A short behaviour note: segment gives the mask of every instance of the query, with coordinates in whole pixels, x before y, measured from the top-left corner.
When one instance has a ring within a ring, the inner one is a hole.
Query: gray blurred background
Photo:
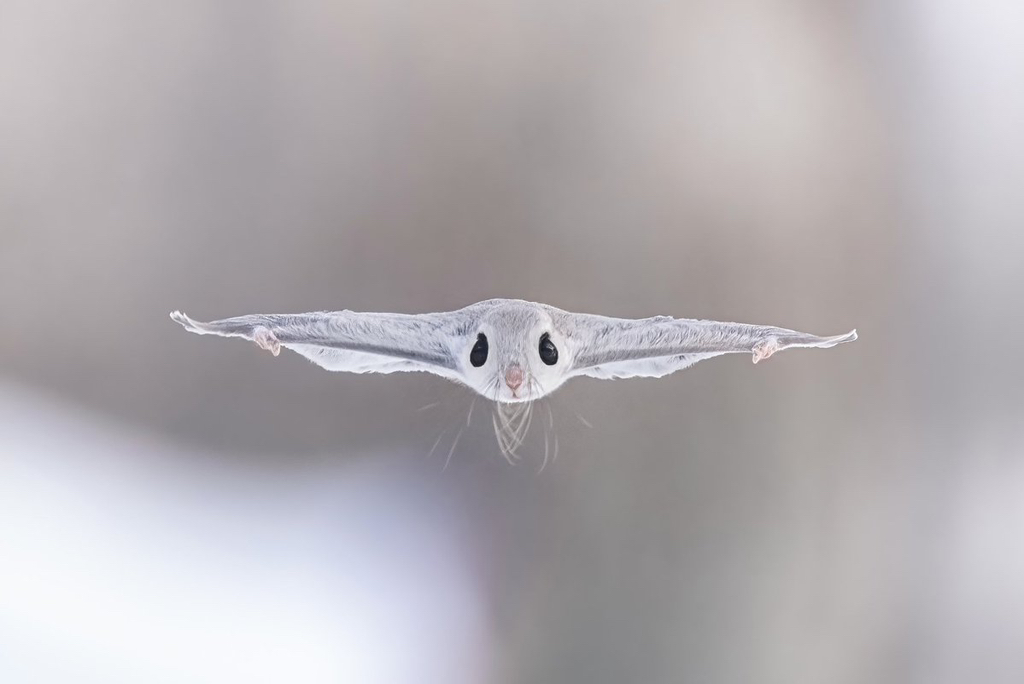
[[[1011,1],[462,2],[0,1],[0,675],[6,681],[712,682],[1024,682],[1024,379],[1019,361],[1024,236],[1024,9]],[[544,432],[536,427],[518,467],[505,464],[481,406],[441,470],[473,395],[436,377],[333,375],[290,353],[275,359],[249,344],[187,335],[166,317],[175,308],[205,320],[246,313],[342,309],[417,312],[451,309],[498,295],[628,318],[662,314],[773,324],[829,335],[858,327],[860,342],[829,351],[790,351],[754,368],[744,356],[711,360],[665,380],[573,381],[550,399],[559,458],[538,475]]]

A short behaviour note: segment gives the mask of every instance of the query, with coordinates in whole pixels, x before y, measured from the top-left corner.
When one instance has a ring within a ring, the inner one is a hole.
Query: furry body
[[[170,316],[192,333],[248,339],[277,356],[283,346],[328,370],[357,373],[429,372],[465,385],[495,403],[492,420],[501,451],[511,463],[530,428],[535,400],[545,397],[573,377],[586,376],[597,378],[664,377],[702,360],[727,353],[750,353],[755,363],[789,347],[829,347],[856,339],[856,331],[833,337],[820,337],[778,327],[671,318],[623,319],[567,312],[551,306],[519,300],[492,299],[451,312],[418,314],[362,313],[347,311],[284,315],[259,313],[202,324],[177,311]],[[548,432],[554,420],[549,405],[544,460],[548,457]],[[450,446],[449,459],[461,434],[461,429]]]
[[[511,299],[491,299],[450,312],[417,314],[363,313],[347,311],[298,314],[255,314],[201,324],[176,311],[170,316],[191,332],[252,340],[277,355],[281,347],[297,352],[327,370],[359,373],[428,372],[462,383],[489,399],[505,403],[529,402],[547,395],[575,376],[600,378],[663,377],[705,359],[728,353],[750,353],[755,363],[783,349],[794,347],[829,347],[856,339],[856,331],[833,337],[821,337],[777,327],[666,317],[624,319],[569,312],[543,304]],[[485,362],[478,368],[471,361],[471,351],[482,336],[487,346]],[[557,360],[549,365],[538,352],[538,341],[557,353]],[[525,378],[525,388],[511,387],[502,378]]]

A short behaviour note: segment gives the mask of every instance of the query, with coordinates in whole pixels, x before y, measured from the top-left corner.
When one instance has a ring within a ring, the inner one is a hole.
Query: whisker
[[[503,427],[510,428],[515,419],[518,408],[516,405],[499,404],[499,418],[501,419]]]
[[[523,407],[519,413],[519,421],[514,435],[515,441],[515,447],[516,451],[523,444],[528,433],[532,418],[533,413],[532,408],[532,402],[528,402],[521,405]]]
[[[559,445],[557,431],[554,430],[553,423],[553,412],[551,408],[551,403],[547,402],[546,407],[547,405],[549,420],[549,424],[552,431],[554,442],[554,452],[552,458],[552,462],[557,460]]]
[[[506,461],[511,465],[516,465],[512,457],[509,453],[504,442],[501,430],[499,428],[496,415],[492,413],[492,421],[500,450]]]
[[[500,422],[503,429],[507,429],[508,425],[508,419],[505,413],[504,405],[500,403],[496,403],[495,408],[495,412]]]
[[[440,433],[434,443],[427,455],[426,458],[428,460],[430,459],[437,447],[439,443],[448,430],[448,428],[444,428]]]
[[[543,472],[547,465],[549,456],[549,437],[547,429],[545,425],[544,430],[544,454],[541,466],[538,471],[538,475]]]
[[[499,448],[503,456],[510,465],[514,465],[514,458],[509,452],[505,436],[505,417],[503,411],[503,405],[498,400],[498,395],[500,391],[500,380],[496,376],[489,385],[487,389],[493,386],[493,400],[492,423]],[[499,419],[501,423],[499,426]]]
[[[510,408],[502,404],[497,404],[497,415],[501,425],[499,437],[501,448],[512,461],[518,461],[513,442],[513,435],[514,431],[512,423],[515,419],[515,413],[516,409],[514,405]]]
[[[504,403],[497,400],[500,392],[500,378],[495,378],[486,385],[485,392],[493,389],[494,409],[492,415],[492,422],[499,448],[506,460],[511,464],[516,464],[521,460],[518,451],[525,442],[532,424],[534,413],[534,401],[527,401],[511,403]],[[531,376],[527,376],[528,390],[533,396],[540,384]]]
[[[593,429],[593,424],[588,420],[584,417],[581,414],[576,408],[576,402],[571,400],[570,398],[566,396],[565,401],[569,401],[568,402],[573,405],[569,407],[581,423],[588,428]]]
[[[524,404],[524,408],[520,414],[522,416],[513,436],[515,443],[514,449],[518,449],[523,443],[528,433],[532,418],[533,413],[532,408],[532,402]]]
[[[454,440],[446,458],[444,465],[442,468],[443,473],[447,468],[457,444],[465,428],[460,428]]]
[[[518,462],[519,458],[517,451],[521,444],[525,435],[524,431],[530,412],[530,403],[521,403],[519,404],[503,405],[497,414],[502,423],[502,440],[505,448],[513,459]]]
[[[549,430],[547,425],[544,425],[542,420],[542,426],[544,429],[544,457],[541,466],[537,472],[538,475],[542,473],[548,464],[549,450]],[[545,399],[545,406],[550,410],[549,402]]]
[[[505,442],[507,448],[514,459],[518,461],[518,454],[516,454],[516,427],[515,423],[517,416],[514,412],[507,416],[503,427]]]
[[[418,413],[432,409],[449,403],[461,390],[453,384],[452,386],[445,387],[439,390],[439,398],[435,401],[430,402],[412,411]]]

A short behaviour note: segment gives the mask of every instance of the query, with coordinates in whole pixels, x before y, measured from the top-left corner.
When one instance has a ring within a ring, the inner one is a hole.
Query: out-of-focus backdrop
[[[7,682],[299,681],[304,682],[1024,682],[1024,378],[1019,364],[1024,284],[1024,9],[1014,1],[502,2],[35,2],[0,2],[0,680]],[[628,318],[660,314],[775,324],[827,335],[858,327],[861,341],[828,351],[788,351],[755,368],[745,356],[716,359],[664,380],[572,382],[549,400],[559,457],[538,475],[544,431],[536,426],[518,467],[505,463],[481,407],[452,450],[473,395],[436,377],[333,375],[288,352],[276,359],[247,343],[189,336],[166,317],[178,307],[199,318],[340,308],[409,312],[447,310],[499,295]]]

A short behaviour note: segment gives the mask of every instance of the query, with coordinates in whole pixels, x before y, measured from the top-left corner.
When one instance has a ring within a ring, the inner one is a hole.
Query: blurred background
[[[276,681],[317,682],[1024,682],[1024,375],[1018,362],[1024,273],[1024,5],[1006,0],[631,2],[198,1],[164,3],[0,0],[0,680],[5,682]],[[628,318],[662,314],[779,325],[825,335],[859,328],[856,345],[781,354],[763,366],[729,355],[662,380],[574,381],[549,399],[559,457],[539,474],[544,431],[536,424],[517,467],[505,463],[481,406],[453,449],[473,393],[434,377],[333,375],[288,352],[277,359],[243,342],[189,336],[166,317],[175,308],[204,320],[248,313],[342,309],[408,312],[448,310],[499,295]]]

